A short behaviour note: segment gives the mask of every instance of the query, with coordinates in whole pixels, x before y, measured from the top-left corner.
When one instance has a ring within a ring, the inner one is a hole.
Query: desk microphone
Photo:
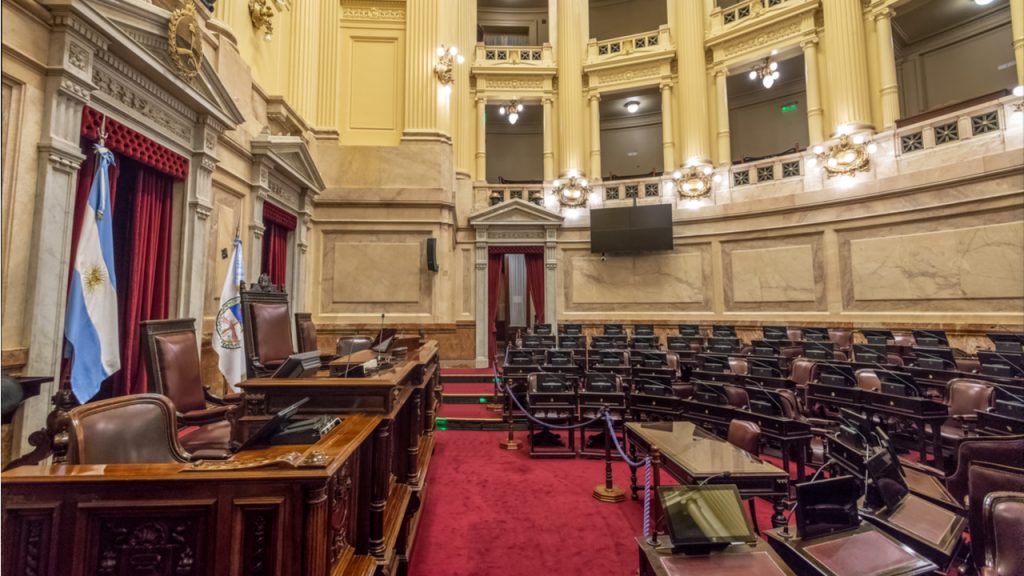
[[[377,366],[380,366],[380,361],[381,351],[383,347],[383,334],[385,314],[383,311],[381,314],[381,321],[379,333],[378,337],[377,356],[376,358],[377,362]]]
[[[763,384],[755,380],[748,378],[744,378],[745,382],[752,384],[764,393],[768,398],[779,410],[779,416],[785,417],[786,411],[780,402],[775,398],[773,393],[769,392]]]
[[[902,383],[906,387],[912,391],[914,396],[920,397],[920,390],[919,390],[916,382],[912,382],[907,380],[899,374],[899,373],[886,368],[882,364],[875,362],[870,363],[875,366],[877,369],[894,377]]]
[[[1024,372],[1024,366],[1019,365],[1010,358],[1005,355],[997,350],[993,350],[989,348],[980,346],[976,347],[976,351],[985,351],[995,355],[999,358],[1007,363],[1011,369],[1011,374],[1015,367],[1019,372]]]

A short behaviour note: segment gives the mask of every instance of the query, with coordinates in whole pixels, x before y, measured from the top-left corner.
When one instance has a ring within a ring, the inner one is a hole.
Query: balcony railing
[[[762,12],[780,5],[789,0],[747,0],[720,10],[721,25],[726,26],[736,24]]]
[[[650,52],[671,50],[670,29],[669,25],[662,25],[657,30],[599,41],[592,39],[588,42],[588,61],[597,61],[640,52]]]
[[[475,48],[474,61],[474,66],[514,65],[519,66],[553,66],[554,62],[552,49],[550,44],[545,44],[541,46],[497,46],[477,44]]]
[[[967,102],[940,115],[930,114],[924,115],[921,121],[915,123],[913,118],[899,123],[894,135],[895,141],[894,149],[898,157],[907,157],[923,151],[949,147],[953,144],[962,142],[973,141],[981,137],[987,138],[998,137],[1004,134],[1013,115],[1024,115],[1024,99],[1008,95],[1008,90],[985,99],[981,98]]]

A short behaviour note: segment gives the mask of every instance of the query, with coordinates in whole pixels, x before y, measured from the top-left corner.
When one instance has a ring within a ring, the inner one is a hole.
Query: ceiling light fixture
[[[770,59],[770,57],[766,57],[761,64],[754,67],[749,73],[749,79],[754,80],[760,79],[762,84],[766,89],[770,89],[779,78],[780,74],[778,70],[778,63]]]
[[[636,113],[640,109],[640,105],[639,101],[635,100],[630,100],[623,105],[630,114]]]
[[[510,124],[515,125],[517,122],[524,107],[518,100],[517,98],[513,98],[508,106],[502,105],[499,109],[499,114],[507,117]]]

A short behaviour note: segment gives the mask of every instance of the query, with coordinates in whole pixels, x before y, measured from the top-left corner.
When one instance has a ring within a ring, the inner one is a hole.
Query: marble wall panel
[[[825,290],[825,266],[821,234],[765,238],[751,241],[722,242],[722,287],[726,309],[730,311],[812,311],[825,310],[827,306]]]
[[[345,272],[334,276],[332,287],[332,303],[417,303],[420,296],[420,284],[417,272],[421,259],[419,243],[389,243],[335,242],[333,269]]]
[[[616,314],[625,311],[651,312],[696,310],[707,309],[710,301],[710,245],[678,247],[673,253],[600,257],[583,250],[566,250],[562,252],[565,265],[564,281],[567,312],[605,312]]]

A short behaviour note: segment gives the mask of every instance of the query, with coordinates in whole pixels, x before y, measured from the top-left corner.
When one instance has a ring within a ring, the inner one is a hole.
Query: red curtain
[[[172,244],[173,178],[147,166],[132,162],[127,168],[131,173],[124,181],[122,191],[122,209],[115,212],[115,251],[117,267],[121,347],[121,370],[113,376],[112,389],[113,396],[147,392],[144,352],[140,340],[140,321],[168,318],[169,312],[170,266]]]
[[[493,365],[497,349],[496,346],[496,320],[501,284],[500,280],[503,273],[504,263],[505,259],[503,254],[494,253],[490,253],[488,257],[488,357],[489,365]]]
[[[266,273],[271,283],[282,286],[286,284],[287,270],[288,236],[297,227],[297,217],[281,208],[268,202],[264,202],[263,211],[263,218],[265,227],[262,246],[261,267],[261,273]]]
[[[526,279],[529,296],[533,303],[535,314],[535,324],[544,323],[545,313],[544,278],[544,254],[528,253],[525,257]]]

